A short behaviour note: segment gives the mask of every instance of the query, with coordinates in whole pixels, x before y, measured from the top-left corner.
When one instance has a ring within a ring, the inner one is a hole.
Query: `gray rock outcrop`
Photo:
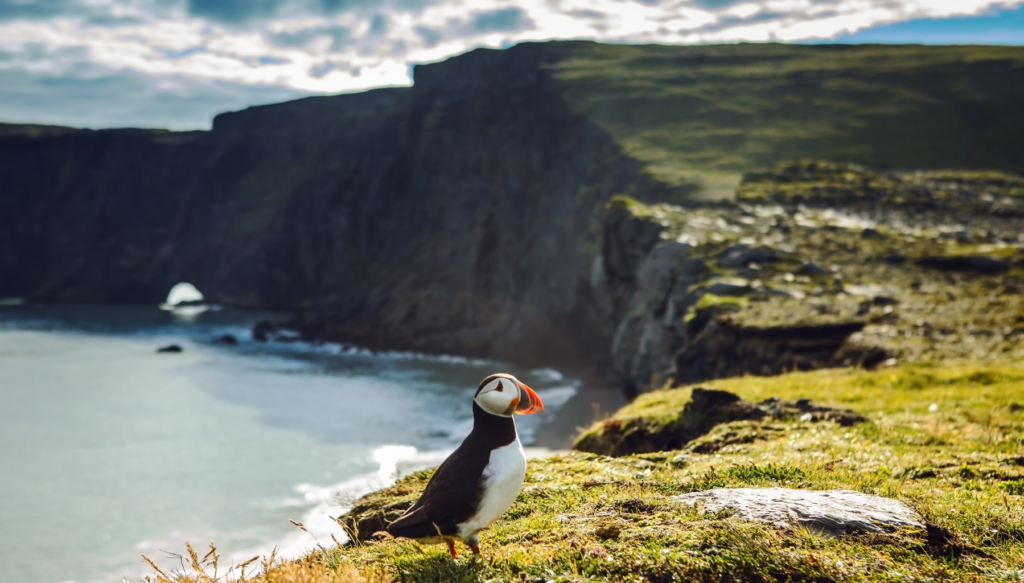
[[[625,424],[614,418],[604,421],[600,432],[588,432],[576,442],[573,449],[604,455],[617,456],[683,449],[698,453],[712,453],[731,443],[747,443],[764,437],[752,426],[740,436],[712,436],[708,434],[717,426],[734,422],[754,422],[772,420],[789,420],[812,423],[828,421],[847,426],[866,421],[864,417],[852,410],[819,405],[807,399],[792,401],[774,397],[758,402],[744,401],[733,393],[696,387],[692,390],[691,399],[681,410],[674,412],[674,418],[662,416],[657,419],[636,419]]]
[[[804,160],[778,164],[771,172],[747,176],[739,188],[737,203],[699,206],[648,205],[618,197],[606,219],[603,260],[608,295],[614,299],[613,364],[630,393],[742,374],[763,375],[838,366],[876,366],[910,360],[992,356],[1020,351],[1013,326],[997,328],[984,316],[993,306],[1012,314],[1021,288],[1013,274],[1024,262],[1012,247],[1024,243],[1024,213],[1009,212],[1010,207],[1024,209],[1024,178],[995,172],[876,173],[853,165]],[[962,250],[964,236],[951,248],[951,223],[961,233],[989,243]],[[999,207],[975,203],[978,195],[1003,201]],[[937,341],[937,335],[962,337],[960,342]]]
[[[903,528],[926,529],[925,521],[915,510],[900,502],[887,498],[847,490],[813,491],[778,488],[717,488],[711,490],[674,496],[669,499],[679,503],[699,506],[703,511],[711,513],[731,511],[733,516],[746,520],[763,522],[784,528],[797,526],[833,536],[860,533],[889,533]]]

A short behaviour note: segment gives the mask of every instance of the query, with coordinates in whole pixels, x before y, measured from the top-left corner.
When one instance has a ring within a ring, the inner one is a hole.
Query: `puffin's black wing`
[[[441,464],[432,477],[418,501],[400,518],[386,529],[394,537],[423,538],[440,535],[456,535],[457,524],[467,521],[475,512],[482,497],[482,474],[489,461],[491,449],[474,447],[469,439]]]

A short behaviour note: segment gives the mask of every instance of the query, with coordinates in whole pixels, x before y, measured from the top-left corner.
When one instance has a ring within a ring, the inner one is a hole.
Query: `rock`
[[[573,446],[577,450],[606,455],[616,456],[684,449],[696,453],[712,453],[727,444],[720,439],[705,441],[701,439],[719,425],[740,421],[759,421],[768,417],[784,420],[800,419],[809,423],[830,420],[845,426],[865,421],[862,416],[851,410],[819,406],[806,399],[795,402],[774,398],[757,403],[742,400],[734,393],[697,387],[692,390],[691,399],[683,408],[674,422],[647,422],[641,418],[625,424],[614,418],[605,421],[600,435],[582,439]],[[741,437],[739,442],[748,442],[754,440]]]
[[[842,426],[849,426],[866,421],[862,415],[850,409],[835,408],[817,405],[808,399],[800,399],[791,405],[804,414],[800,416],[800,421],[815,422],[830,420],[835,422]],[[780,401],[784,410],[790,406],[788,401]],[[782,415],[775,415],[778,417]]]
[[[252,332],[253,339],[258,342],[274,341],[277,342],[295,342],[302,339],[301,334],[297,331],[269,321],[261,320],[254,325]]]
[[[174,304],[175,308],[189,307],[206,306],[207,304],[202,300],[183,300]]]
[[[674,378],[676,385],[691,384],[709,379],[746,374],[768,375],[790,370],[808,370],[841,364],[840,352],[850,335],[863,329],[864,322],[854,318],[851,310],[850,320],[842,319],[831,322],[803,325],[798,323],[768,327],[746,326],[709,314],[705,316],[699,312],[688,324],[681,348],[674,355]]]
[[[686,453],[680,453],[673,456],[669,459],[669,463],[673,466],[677,468],[683,467],[689,464],[691,460],[691,456]]]
[[[761,274],[761,268],[756,264],[752,264],[745,268],[739,269],[736,273],[736,275],[744,279],[749,280],[754,280],[759,278]]]
[[[828,269],[813,262],[804,262],[797,271],[797,275],[819,276],[833,273]]]
[[[1009,263],[1005,260],[984,256],[927,256],[918,260],[917,264],[925,267],[947,271],[976,271],[984,273],[996,273],[1005,271],[1009,269]]]
[[[9,135],[10,125],[0,129],[0,184],[17,186],[18,194],[0,199],[0,295],[59,302],[160,303],[173,283],[191,281],[216,304],[295,312],[293,327],[307,336],[375,349],[406,350],[502,359],[532,366],[565,366],[610,371],[608,352],[615,323],[592,301],[588,281],[591,262],[600,244],[600,220],[606,203],[616,193],[658,197],[658,183],[595,121],[572,109],[549,65],[570,55],[569,45],[538,43],[501,50],[476,50],[440,63],[417,65],[412,86],[259,106],[215,116],[209,131],[48,129],[37,136]]]
[[[732,510],[732,515],[745,520],[764,522],[783,528],[800,527],[831,536],[864,533],[889,533],[903,528],[926,529],[925,521],[919,514],[907,505],[892,499],[847,490],[811,491],[780,488],[718,488],[707,491],[673,496],[669,500],[688,505],[697,505],[708,514]]]
[[[891,294],[886,289],[879,285],[875,284],[869,284],[857,285],[852,284],[844,286],[844,291],[850,295],[874,298],[891,298]],[[887,305],[885,304],[877,304],[880,305]]]
[[[637,283],[638,271],[657,244],[661,241],[660,236],[666,227],[637,210],[644,205],[625,197],[615,197],[608,205],[604,218],[602,244],[601,265],[614,305],[613,313],[617,314],[624,310]]]
[[[398,494],[398,488],[391,488],[398,496],[382,500],[376,500],[371,497],[365,497],[357,501],[346,514],[338,518],[338,522],[351,538],[361,541],[371,540],[376,532],[386,531],[388,525],[402,516],[417,500],[419,493],[413,494]]]
[[[698,298],[699,294],[690,292],[690,287],[703,281],[707,268],[703,259],[689,256],[693,247],[670,240],[654,247],[638,268],[633,285],[625,285],[612,295],[619,295],[617,313],[623,313],[612,340],[612,353],[614,366],[627,381],[626,392],[637,392],[667,380],[667,372],[671,369],[673,345],[674,323],[682,319],[688,306]]]
[[[864,228],[861,233],[861,237],[866,239],[871,238],[881,238],[881,233],[877,229],[873,228]]]
[[[784,298],[802,299],[806,297],[806,294],[802,291],[793,289],[763,287],[756,290],[752,297],[761,300],[775,297]]]
[[[754,288],[747,284],[742,284],[731,282],[718,282],[713,284],[706,289],[706,293],[719,296],[743,296],[749,294],[754,291]]]
[[[593,72],[578,42],[523,43],[505,50],[478,49],[440,63],[417,65],[413,86],[291,101],[216,116],[210,131],[94,130],[4,124],[0,132],[0,184],[18,186],[0,207],[0,295],[51,301],[158,302],[174,282],[189,279],[224,306],[293,309],[302,335],[379,349],[454,353],[547,366],[590,365],[610,373],[609,345],[623,314],[610,315],[591,293],[588,276],[599,242],[601,212],[611,195],[622,193],[649,200],[700,201],[705,179],[664,179],[661,162],[711,147],[693,169],[733,195],[732,176],[744,163],[807,152],[804,140],[788,140],[792,118],[751,113],[750,147],[717,149],[705,137],[665,142],[646,131],[668,132],[678,108],[691,109],[693,98],[714,108],[717,95],[739,96],[766,83],[759,75],[698,75],[707,90],[662,93],[642,83],[630,89]],[[965,209],[987,173],[895,175],[850,165],[806,161],[747,176],[741,196],[755,186],[761,203],[778,197],[788,211],[802,200],[923,203]],[[962,144],[928,149],[933,135],[958,136],[983,98],[992,128],[1015,127],[1011,108],[1001,107],[1004,61],[986,58],[955,68],[958,82],[970,88],[947,116],[931,115],[936,132],[899,131],[914,146],[889,150],[868,143],[815,137],[827,158],[853,152],[871,163],[901,167],[965,163]],[[770,68],[780,57],[755,47],[737,47],[743,58],[708,57],[705,47],[599,47],[594,48],[595,71],[627,61],[640,72],[627,85],[658,71],[665,53],[706,73],[722,66],[735,73],[754,63]],[[1021,171],[1021,141],[1004,139],[1005,130],[980,133],[971,147],[970,166]],[[835,66],[854,57],[812,47],[787,47],[783,53],[814,54],[811,76],[825,81],[852,76],[877,82],[872,67]],[[893,132],[901,117],[847,108],[860,137]],[[1002,174],[1001,186],[983,189],[1008,210],[1020,209],[1020,178]],[[894,96],[925,71],[914,64],[883,83]],[[769,78],[803,92],[805,78],[780,69]],[[610,122],[606,112],[635,110],[639,106],[645,118]],[[820,121],[829,119],[829,108],[807,108],[793,115]],[[795,213],[782,212],[778,224],[789,230]],[[729,126],[709,117],[710,135]],[[636,268],[649,250],[638,245]],[[839,91],[854,103],[860,93]],[[748,218],[767,219],[763,214],[744,211]],[[731,169],[720,173],[724,153]]]
[[[607,421],[599,438],[591,441],[580,441],[574,446],[577,450],[607,455],[616,456],[680,449],[693,440],[705,434],[718,424],[741,419],[760,419],[767,414],[753,403],[743,401],[734,394],[724,391],[699,388],[693,388],[691,399],[680,412],[679,422],[666,425],[641,423],[632,423],[626,428],[614,418]]]
[[[173,344],[161,347],[156,350],[157,353],[179,353],[183,352],[183,348],[176,344]]]
[[[751,247],[741,244],[731,246],[725,249],[721,254],[719,263],[723,267],[732,268],[745,267],[752,263],[764,264],[765,263],[778,260],[778,256],[773,250],[763,247]]]
[[[261,320],[255,324],[252,330],[252,336],[255,341],[260,342],[266,342],[270,340],[271,336],[278,328],[278,326],[266,320]]]
[[[884,261],[896,265],[900,265],[906,262],[907,258],[906,256],[896,251],[893,251],[884,257]]]
[[[874,296],[872,300],[873,305],[878,306],[894,306],[900,304],[899,300],[891,295],[885,293]]]
[[[222,345],[234,346],[239,344],[238,338],[231,334],[224,334],[219,336],[214,339],[214,343]]]

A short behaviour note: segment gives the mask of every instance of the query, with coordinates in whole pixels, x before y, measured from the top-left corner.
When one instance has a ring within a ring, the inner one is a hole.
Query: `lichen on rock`
[[[846,490],[812,491],[783,488],[718,488],[674,496],[669,499],[678,503],[698,506],[705,512],[714,514],[725,512],[742,519],[763,522],[785,528],[796,526],[832,536],[862,533],[889,533],[902,529],[925,530],[925,521],[916,511],[901,502],[884,497]]]
[[[836,366],[877,366],[890,362],[992,357],[1011,353],[1024,358],[1024,293],[1024,212],[1024,178],[1001,173],[941,171],[881,174],[855,165],[805,160],[785,163],[746,176],[733,203],[680,206],[645,204],[621,197],[607,207],[602,256],[616,326],[612,349],[613,365],[632,395],[663,386],[745,374],[763,375]]]

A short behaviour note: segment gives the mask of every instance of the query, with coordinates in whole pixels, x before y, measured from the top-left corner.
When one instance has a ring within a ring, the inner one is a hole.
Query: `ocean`
[[[136,581],[151,571],[139,555],[147,555],[165,569],[179,568],[186,540],[199,549],[215,541],[225,565],[278,549],[279,556],[293,557],[345,535],[332,519],[361,494],[391,484],[398,476],[439,463],[472,429],[471,399],[479,380],[492,372],[510,372],[535,389],[546,404],[546,413],[517,417],[521,439],[533,456],[568,447],[580,426],[623,403],[618,391],[584,384],[553,369],[526,369],[501,362],[403,353],[373,353],[329,343],[255,342],[250,333],[253,322],[274,315],[223,309],[182,315],[148,306],[0,305],[0,563],[5,583],[78,583]],[[184,348],[181,353],[157,353],[156,348],[174,343]],[[238,338],[237,346],[217,343],[224,334]],[[302,522],[310,533],[297,529],[288,520]]]

